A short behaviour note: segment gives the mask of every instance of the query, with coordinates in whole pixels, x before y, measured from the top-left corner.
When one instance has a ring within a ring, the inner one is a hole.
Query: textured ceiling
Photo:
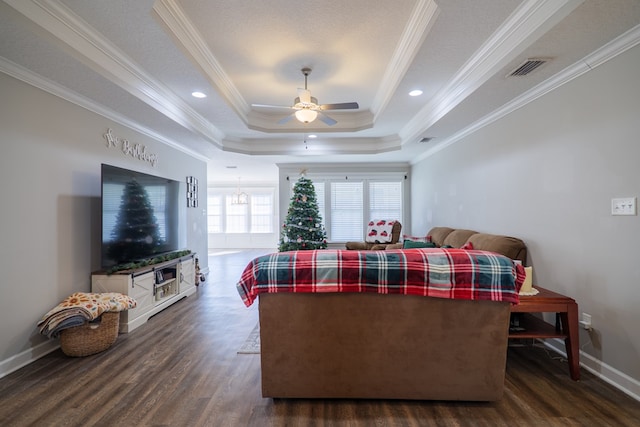
[[[354,0],[346,1],[276,0],[261,2],[246,0],[113,0],[102,2],[79,0],[1,0],[0,5],[0,69],[208,160],[215,180],[261,180],[265,173],[275,174],[274,162],[411,162],[435,152],[486,122],[583,72],[639,41],[640,3],[636,0],[394,0]],[[331,127],[318,120],[306,126],[293,119],[282,126],[277,122],[292,112],[288,109],[252,107],[252,103],[290,107],[304,81],[300,68],[312,67],[307,86],[320,103],[359,102],[360,109],[326,112],[339,123]],[[551,61],[526,77],[505,77],[518,65],[530,57],[547,57]],[[190,95],[196,89],[209,95],[199,100]],[[424,95],[409,98],[408,91],[419,88]],[[417,142],[426,136],[434,138],[428,143]],[[233,164],[239,168],[227,170],[224,166]]]

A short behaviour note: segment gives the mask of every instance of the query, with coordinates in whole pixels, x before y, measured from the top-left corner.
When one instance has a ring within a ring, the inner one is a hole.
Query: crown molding
[[[446,139],[412,160],[412,165],[427,158],[483,128],[532,102],[548,93],[594,69],[630,49],[640,44],[640,25],[637,25],[623,34],[567,68],[529,90],[522,95]]]
[[[291,163],[276,163],[276,167],[278,168],[281,175],[294,175],[299,173],[304,169],[307,176],[320,176],[324,177],[333,175],[345,177],[345,175],[358,177],[387,176],[408,175],[410,172],[410,164],[407,162],[375,162],[375,171],[372,171],[372,164],[354,163],[350,162],[346,163],[325,163],[321,162],[312,164],[293,162]]]
[[[210,82],[244,122],[247,123],[247,115],[250,111],[250,107],[244,99],[209,48],[203,38],[179,5],[173,0],[157,0],[153,6],[153,11],[180,46],[199,67]]]
[[[224,138],[224,134],[198,113],[167,87],[155,79],[111,43],[58,0],[3,0],[8,4],[65,45],[76,58],[110,81],[180,125],[212,142],[216,145]]]
[[[416,3],[391,60],[387,66],[378,91],[372,103],[371,110],[373,113],[373,123],[377,118],[385,109],[420,48],[424,40],[429,32],[439,13],[439,9],[436,3],[432,0],[421,0]]]
[[[499,69],[519,53],[531,41],[539,36],[542,32],[558,22],[585,0],[525,0],[503,24],[474,54],[460,69],[453,77],[405,126],[400,132],[405,143],[416,139],[446,114],[454,108],[495,74],[495,71]]]
[[[206,156],[191,149],[152,130],[112,110],[94,102],[94,101],[67,88],[62,86],[0,56],[0,72],[8,75],[14,78],[69,102],[137,132],[202,161],[209,161]]]
[[[288,138],[254,139],[225,139],[224,144],[224,150],[241,154],[254,155],[319,155],[334,154],[338,155],[351,154],[378,154],[401,149],[401,141],[397,134],[379,138],[333,138],[325,141],[320,134],[317,139],[307,139],[307,145],[303,143],[305,139],[302,135],[299,139]]]

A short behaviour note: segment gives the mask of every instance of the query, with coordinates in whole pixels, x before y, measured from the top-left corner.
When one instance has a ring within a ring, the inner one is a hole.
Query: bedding
[[[237,285],[238,291],[245,305],[250,306],[261,293],[319,293],[342,292],[415,295],[451,299],[499,301],[517,304],[519,290],[525,278],[524,268],[503,255],[486,251],[474,250],[431,248],[377,251],[320,250],[282,252],[262,256],[254,259],[246,267]]]

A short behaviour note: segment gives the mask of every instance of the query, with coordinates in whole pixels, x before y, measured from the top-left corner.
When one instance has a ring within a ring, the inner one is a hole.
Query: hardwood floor
[[[230,252],[226,254],[215,254],[209,258],[210,274],[196,294],[181,301],[153,317],[143,326],[128,334],[122,334],[111,348],[99,354],[82,358],[68,358],[59,350],[0,380],[0,426],[306,426],[622,426],[640,426],[640,403],[583,370],[581,382],[569,379],[567,363],[539,346],[510,347],[508,357],[505,396],[494,403],[346,400],[274,400],[261,398],[259,355],[236,353],[257,322],[257,306],[245,308],[236,291],[235,284],[247,262],[265,251]]]

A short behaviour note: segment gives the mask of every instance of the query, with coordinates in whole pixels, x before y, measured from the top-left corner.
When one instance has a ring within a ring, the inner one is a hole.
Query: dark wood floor
[[[262,253],[253,251],[214,256],[209,259],[210,273],[206,283],[199,287],[197,294],[183,300],[152,318],[143,326],[129,334],[121,335],[113,346],[103,353],[83,358],[68,358],[59,350],[0,380],[0,426],[364,426],[640,426],[640,403],[634,400],[583,370],[581,382],[574,382],[569,378],[567,364],[538,346],[510,347],[508,357],[505,395],[500,401],[491,403],[394,401],[312,400],[274,400],[261,398],[259,355],[238,355],[237,351],[257,323],[257,307],[245,308],[235,289],[235,284],[248,260]]]

